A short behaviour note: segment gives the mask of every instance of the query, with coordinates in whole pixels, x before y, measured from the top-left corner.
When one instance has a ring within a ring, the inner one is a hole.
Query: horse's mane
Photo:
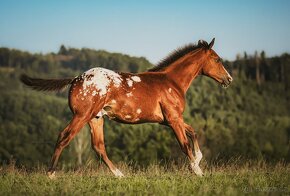
[[[156,72],[161,71],[165,68],[167,67],[175,61],[185,55],[196,50],[201,48],[205,48],[209,46],[208,45],[207,42],[200,40],[202,41],[197,44],[188,44],[182,47],[180,47],[176,49],[172,52],[165,58],[159,62],[156,66],[148,70],[148,71],[152,72]]]

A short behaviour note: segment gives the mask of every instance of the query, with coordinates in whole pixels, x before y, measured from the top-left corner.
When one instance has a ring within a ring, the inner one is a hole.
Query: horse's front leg
[[[185,123],[184,124],[186,131],[186,132],[191,139],[193,143],[194,147],[195,155],[195,159],[193,163],[191,163],[191,167],[196,174],[199,175],[203,175],[203,173],[199,166],[199,164],[202,158],[202,154],[200,150],[197,138],[197,136],[193,128],[189,125]]]
[[[178,117],[180,118],[167,119],[168,123],[168,125],[172,128],[179,143],[182,151],[186,154],[190,161],[190,165],[192,170],[197,174],[195,175],[202,176],[203,174],[203,173],[196,162],[197,159],[193,156],[192,150],[187,137],[185,129],[186,131],[185,125],[183,121],[182,117]]]

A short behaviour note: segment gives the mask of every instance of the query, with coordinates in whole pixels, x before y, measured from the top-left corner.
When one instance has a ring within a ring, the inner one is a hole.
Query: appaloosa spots
[[[133,117],[130,115],[125,115],[125,119],[131,119]]]
[[[97,117],[101,117],[108,114],[107,113],[103,108],[102,110],[98,112]]]
[[[136,112],[138,113],[136,114],[140,114],[142,111],[139,107]]]
[[[126,93],[126,96],[129,97],[133,96],[132,92],[128,93]]]
[[[92,93],[93,97],[94,96],[98,93],[97,92],[95,89]]]
[[[94,87],[98,90],[98,94],[101,96],[105,95],[107,93],[109,85],[112,84],[116,87],[118,87],[121,85],[122,81],[122,80],[121,76],[117,73],[113,71],[103,68],[92,68],[84,73],[82,76],[83,80],[83,88],[86,94],[87,93],[89,92],[89,87]]]
[[[131,87],[133,86],[133,82],[141,82],[141,78],[138,76],[132,76],[128,78],[126,78],[126,79],[128,86]]]
[[[129,78],[126,79],[126,80],[129,87],[132,87],[133,85],[133,81]]]
[[[141,78],[138,76],[132,76],[131,79],[135,82],[141,82]]]

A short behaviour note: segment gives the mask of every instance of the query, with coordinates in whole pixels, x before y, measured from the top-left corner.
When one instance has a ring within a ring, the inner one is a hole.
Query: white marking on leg
[[[203,173],[198,164],[197,165],[195,161],[193,162],[191,162],[191,167],[194,172],[197,176],[203,176]]]
[[[203,156],[200,150],[199,150],[195,152],[195,156],[196,158],[195,162],[196,162],[198,166]]]
[[[56,175],[55,176],[55,171],[51,172],[48,172],[47,174],[50,179],[55,179]]]
[[[124,177],[124,174],[118,169],[112,171],[116,177]]]
[[[203,176],[203,173],[199,165],[200,162],[203,156],[200,150],[199,150],[195,152],[195,159],[192,163],[191,161],[191,167],[195,174],[199,176]]]

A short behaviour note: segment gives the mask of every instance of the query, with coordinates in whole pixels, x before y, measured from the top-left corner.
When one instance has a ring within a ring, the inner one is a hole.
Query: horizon
[[[63,45],[66,49],[74,49],[78,50],[87,49],[97,51],[95,52],[102,51],[107,52],[111,54],[115,54],[126,55],[130,57],[139,58],[144,58],[150,62],[151,64],[156,65],[167,57],[173,52],[175,51],[175,49],[170,52],[158,61],[155,63],[151,62],[147,57],[143,56],[138,56],[124,53],[116,51],[110,51],[103,49],[98,49],[86,47],[77,48],[75,47],[70,47]],[[289,52],[283,52],[279,54],[273,55],[267,55],[267,53],[263,50],[259,51],[255,50],[253,53],[249,53],[246,51],[239,53],[238,52],[236,56],[234,59],[230,59],[222,58],[223,60],[228,61],[233,61],[237,60],[237,55],[241,55],[240,56],[242,59],[244,55],[244,53],[246,53],[248,58],[250,57],[254,57],[256,51],[258,54],[258,55],[262,53],[263,52],[265,52],[267,58],[279,57],[285,54],[290,54]],[[0,48],[7,48],[10,50],[17,50],[23,52],[27,52],[31,54],[32,55],[45,55],[43,56],[50,54],[58,55],[61,46],[59,46],[58,50],[54,51],[40,52],[35,52],[27,50],[20,49],[11,47],[0,46]],[[176,50],[178,48],[177,46]]]
[[[209,1],[205,3],[201,1],[174,1],[154,0],[136,2],[129,0],[120,2],[116,1],[101,2],[97,1],[87,1],[83,4],[79,1],[58,1],[40,2],[33,0],[22,2],[0,0],[0,22],[1,26],[0,37],[0,47],[6,47],[34,53],[57,53],[62,44],[67,48],[86,48],[124,54],[139,57],[144,57],[154,64],[166,57],[169,53],[179,47],[189,43],[196,43],[200,39],[210,42],[212,38],[217,38],[213,49],[223,58],[230,61],[235,59],[237,54],[260,52],[264,50],[268,57],[276,56],[290,52],[290,26],[288,25],[290,17],[289,9],[290,2],[283,0],[276,1],[272,0],[265,1],[259,0],[253,2],[248,0],[234,2],[227,0],[221,2]]]

